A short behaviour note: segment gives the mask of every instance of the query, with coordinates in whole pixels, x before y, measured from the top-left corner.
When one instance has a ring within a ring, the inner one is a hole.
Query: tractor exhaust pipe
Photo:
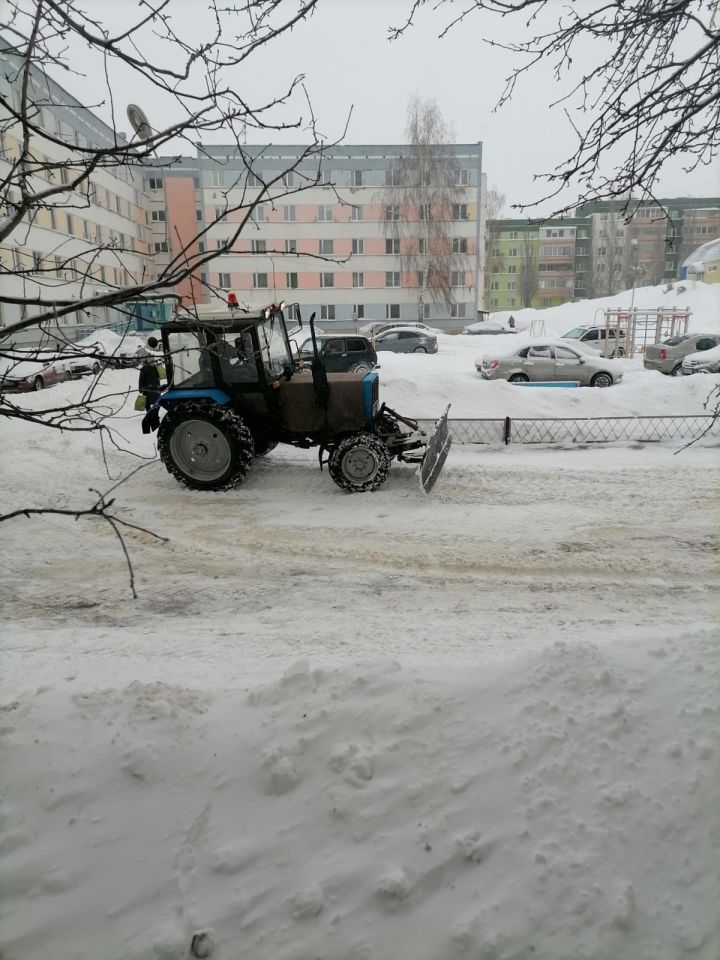
[[[311,366],[311,370],[315,394],[319,404],[326,407],[329,392],[329,387],[326,367],[320,358],[317,343],[315,329],[315,322],[316,314],[314,311],[310,317],[309,323],[313,348],[313,358]]]

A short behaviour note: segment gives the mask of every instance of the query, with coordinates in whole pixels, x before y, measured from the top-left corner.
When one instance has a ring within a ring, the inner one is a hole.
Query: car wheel
[[[93,363],[92,370],[92,374],[97,375],[100,371],[101,367],[100,363],[96,361],[97,362]]]
[[[44,389],[44,382],[42,376],[36,376],[36,377],[33,383],[33,390],[38,391]]]
[[[415,348],[413,352],[415,353],[419,353],[423,354],[427,353],[427,349],[423,346],[419,346]]]
[[[334,482],[345,491],[350,493],[372,491],[377,489],[386,479],[390,468],[391,458],[385,445],[378,437],[368,433],[362,433],[344,438],[331,452],[328,465],[330,475]]]
[[[680,363],[674,366],[671,372],[671,376],[678,377],[682,376],[682,364]]]
[[[520,373],[515,373],[508,378],[508,382],[514,383],[523,382],[529,382],[530,378],[526,374]]]
[[[163,419],[158,430],[158,452],[167,469],[183,486],[200,490],[223,490],[238,486],[247,476],[255,454],[252,434],[242,418],[232,411],[217,405],[200,402],[190,402],[178,406],[168,412]]]
[[[371,368],[370,365],[364,362],[354,364],[351,368],[350,366],[349,372],[357,373],[361,373],[365,374],[369,372]]]
[[[603,372],[599,372],[594,375],[589,384],[594,387],[605,388],[611,386],[613,383],[613,378],[609,373]]]

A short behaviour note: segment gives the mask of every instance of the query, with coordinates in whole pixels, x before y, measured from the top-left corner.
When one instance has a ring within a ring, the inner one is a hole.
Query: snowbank
[[[655,960],[718,956],[716,841],[709,842],[718,814],[716,650],[710,637],[686,631],[633,649],[590,640],[553,644],[536,655],[484,665],[375,662],[328,666],[297,662],[277,677],[227,690],[141,677],[125,685],[79,688],[67,678],[32,689],[31,677],[6,707],[4,775],[16,798],[3,804],[4,901],[3,955],[11,958],[60,957],[186,958],[193,935],[210,930],[219,958],[355,958],[441,960],[458,956],[538,958],[619,956]]]
[[[682,312],[688,307],[691,312],[689,330],[700,332],[720,332],[720,284],[708,284],[698,281],[679,281],[671,285],[648,286],[636,288],[634,294],[629,290],[612,296],[567,303],[557,307],[542,309],[529,308],[492,312],[492,320],[506,323],[510,316],[514,316],[518,329],[527,329],[534,320],[544,322],[547,333],[555,333],[562,336],[574,327],[583,324],[604,323],[603,311],[607,308],[629,310],[631,302],[639,309],[674,308]]]

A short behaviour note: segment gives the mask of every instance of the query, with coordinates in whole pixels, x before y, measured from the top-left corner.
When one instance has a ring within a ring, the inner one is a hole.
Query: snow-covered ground
[[[432,498],[422,498],[412,468],[394,464],[387,484],[375,494],[348,497],[318,470],[315,452],[281,448],[255,465],[245,486],[225,494],[204,494],[181,489],[154,460],[116,490],[118,516],[169,538],[162,544],[140,530],[126,534],[139,597],[131,600],[123,555],[113,531],[99,519],[20,518],[2,524],[4,621],[0,701],[3,769],[0,803],[0,950],[3,960],[179,960],[196,954],[226,960],[447,960],[716,959],[720,953],[720,682],[717,545],[718,448],[626,445],[588,450],[454,448]],[[479,337],[443,338],[437,357],[382,356],[382,397],[406,415],[435,416],[452,400],[454,416],[536,415],[698,412],[717,377],[663,378],[628,360],[624,383],[606,390],[525,390],[479,380],[472,364]],[[82,506],[138,464],[134,458],[106,443],[108,478],[95,436],[2,422],[4,508]],[[155,440],[141,435],[133,405],[136,370],[105,371],[102,389],[131,395],[113,422],[128,449],[152,457]],[[87,380],[16,399],[34,409],[82,396]]]

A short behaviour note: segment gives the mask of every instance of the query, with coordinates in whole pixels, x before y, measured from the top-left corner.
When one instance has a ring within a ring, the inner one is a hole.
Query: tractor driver
[[[258,378],[253,356],[252,341],[247,334],[234,340],[234,349],[225,341],[218,341],[218,350],[223,378],[227,383],[248,382],[255,382]]]

